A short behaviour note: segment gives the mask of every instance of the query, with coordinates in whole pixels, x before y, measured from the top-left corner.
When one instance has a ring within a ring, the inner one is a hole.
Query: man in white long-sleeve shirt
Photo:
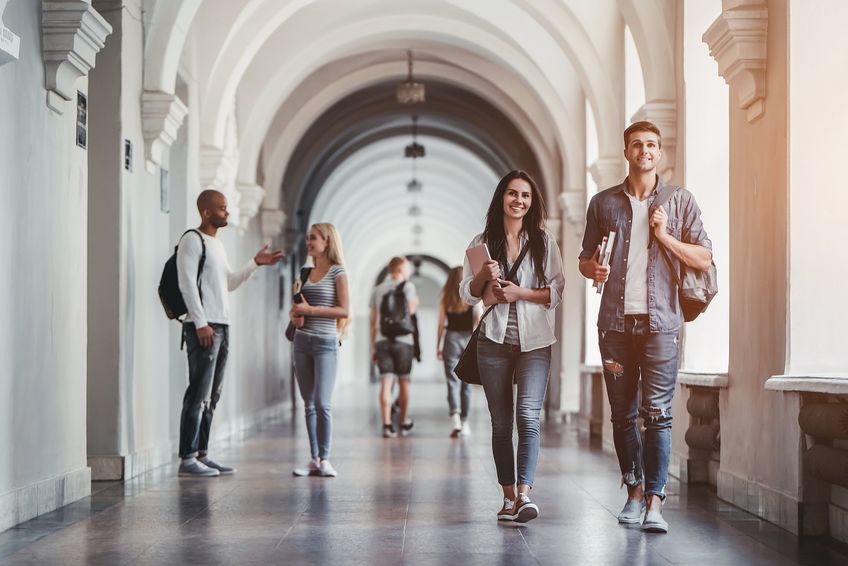
[[[184,235],[178,246],[177,259],[180,290],[188,311],[183,329],[186,344],[189,370],[189,383],[184,396],[180,425],[180,476],[208,477],[235,473],[233,468],[221,465],[208,458],[207,453],[210,429],[215,408],[221,394],[228,352],[228,338],[229,318],[228,293],[236,289],[249,278],[260,266],[277,264],[283,256],[282,251],[270,252],[265,245],[248,264],[235,271],[230,268],[224,246],[216,237],[218,229],[227,225],[228,214],[226,197],[218,191],[207,190],[198,195],[197,206],[202,221],[199,228]],[[201,271],[200,262],[205,250],[205,260]]]

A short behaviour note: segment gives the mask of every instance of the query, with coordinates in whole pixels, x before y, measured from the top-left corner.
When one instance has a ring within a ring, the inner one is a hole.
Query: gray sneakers
[[[647,511],[646,511],[644,520],[642,523],[642,530],[647,532],[664,533],[668,533],[668,524],[662,516],[661,509],[652,509]]]
[[[230,467],[224,466],[217,463],[207,457],[204,457],[197,460],[206,466],[206,467],[214,469],[218,471],[220,475],[231,475],[235,473],[237,469]]]
[[[622,524],[638,524],[641,520],[643,512],[645,508],[645,504],[644,500],[640,500],[628,499],[624,507],[618,516],[618,522]]]
[[[206,465],[195,458],[191,458],[181,462],[178,472],[178,477],[216,477],[220,475],[219,470]]]

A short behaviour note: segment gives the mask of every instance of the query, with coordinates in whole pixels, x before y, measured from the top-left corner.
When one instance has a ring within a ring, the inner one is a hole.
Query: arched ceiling
[[[308,218],[315,199],[337,167],[358,150],[387,138],[400,137],[394,148],[395,156],[402,157],[404,145],[411,142],[411,113],[419,116],[419,131],[421,135],[445,139],[471,152],[499,176],[514,168],[522,168],[541,181],[542,177],[536,157],[519,129],[492,105],[467,92],[453,86],[436,83],[427,83],[427,103],[408,107],[395,101],[395,84],[379,84],[354,94],[340,101],[319,118],[305,134],[294,152],[282,183],[284,208]],[[268,190],[275,189],[268,178]],[[554,186],[551,194],[558,192]]]
[[[180,60],[191,70],[198,98],[200,143],[204,148],[204,167],[224,158],[229,134],[227,125],[235,107],[238,130],[237,167],[237,183],[249,187],[259,180],[266,190],[266,207],[292,213],[293,198],[308,208],[322,179],[365,145],[402,133],[403,111],[391,112],[388,99],[368,94],[395,83],[404,75],[403,52],[412,47],[419,62],[416,74],[430,84],[434,102],[448,102],[428,113],[422,110],[422,132],[466,147],[494,169],[509,162],[532,170],[551,195],[585,185],[584,99],[590,103],[597,130],[599,157],[620,160],[620,132],[624,120],[621,40],[624,23],[631,27],[645,72],[645,90],[650,100],[675,98],[671,28],[673,6],[669,0],[515,0],[377,0],[362,2],[315,0],[142,0],[145,23],[145,90],[173,93]],[[473,111],[483,105],[496,112],[498,124],[517,134],[513,146],[491,132]],[[341,103],[359,101],[357,125],[338,112]],[[452,101],[475,101],[461,109],[471,120],[449,108]],[[328,125],[334,135],[316,136],[318,123]],[[322,152],[312,145],[319,141],[329,144]]]

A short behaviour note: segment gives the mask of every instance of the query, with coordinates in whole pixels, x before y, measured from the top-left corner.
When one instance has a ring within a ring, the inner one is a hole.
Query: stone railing
[[[684,444],[677,443],[672,455],[671,472],[685,483],[707,483],[715,485],[719,466],[720,428],[719,390],[727,386],[728,379],[726,374],[710,374],[681,371],[678,376],[678,397],[675,404],[679,406],[685,401],[686,417],[678,417],[679,412],[675,414],[675,427],[685,425]]]
[[[804,433],[801,459],[802,495],[801,532],[805,535],[819,535],[828,534],[835,539],[848,543],[848,374],[829,374],[811,375],[781,375],[770,378],[765,385],[766,390],[800,395],[801,399],[798,421],[800,429]]]

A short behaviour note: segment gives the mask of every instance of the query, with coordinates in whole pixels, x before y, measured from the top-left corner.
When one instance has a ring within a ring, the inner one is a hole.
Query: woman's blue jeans
[[[516,484],[515,461],[513,446],[513,419],[517,422],[518,433],[517,468],[519,485],[533,486],[540,445],[540,417],[549,377],[551,354],[550,346],[522,353],[518,345],[500,344],[488,339],[481,333],[478,339],[477,354],[478,366],[492,421],[492,447],[499,483],[504,486]],[[514,408],[513,380],[517,385],[517,397]]]
[[[332,431],[331,399],[337,371],[338,338],[334,335],[315,335],[297,331],[294,340],[294,353],[295,373],[301,396],[304,402],[306,427],[309,439],[312,458],[329,459]]]
[[[462,420],[466,420],[469,413],[472,386],[461,381],[453,371],[471,336],[471,332],[455,331],[448,330],[445,335],[443,350],[443,358],[444,368],[447,384],[447,398],[450,415],[459,414]]]

